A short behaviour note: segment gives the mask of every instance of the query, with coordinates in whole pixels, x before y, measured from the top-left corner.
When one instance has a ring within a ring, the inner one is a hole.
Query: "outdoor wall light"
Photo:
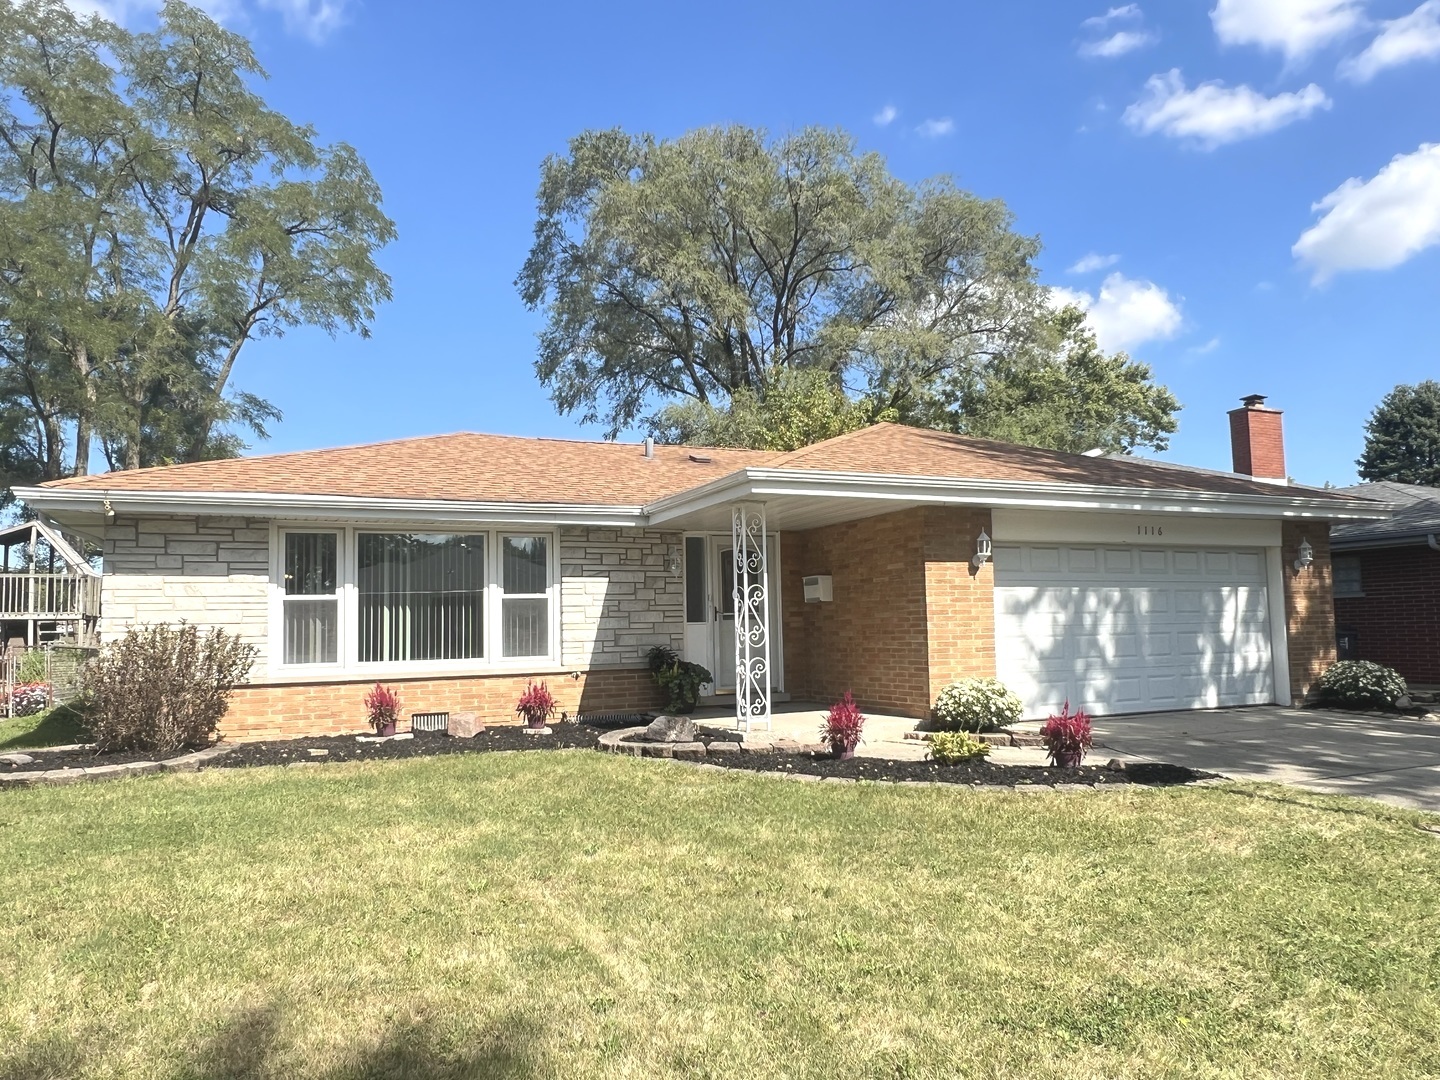
[[[678,578],[681,574],[683,566],[682,557],[678,547],[670,547],[667,563],[667,567],[672,576]]]
[[[992,544],[991,539],[983,528],[976,540],[976,549],[971,561],[972,565],[977,569],[990,560],[992,552]]]
[[[1314,559],[1313,549],[1307,540],[1302,538],[1298,553],[1298,557],[1294,563],[1294,567],[1297,572],[1304,571],[1312,566]]]

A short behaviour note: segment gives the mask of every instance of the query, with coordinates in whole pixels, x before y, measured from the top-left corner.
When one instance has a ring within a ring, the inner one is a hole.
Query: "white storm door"
[[[734,545],[730,537],[711,537],[710,555],[712,644],[710,670],[714,676],[715,693],[733,693],[736,688],[735,621],[736,610],[734,593],[735,577]]]

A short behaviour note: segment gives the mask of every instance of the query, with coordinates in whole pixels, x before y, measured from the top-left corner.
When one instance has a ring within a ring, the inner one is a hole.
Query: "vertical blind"
[[[548,544],[545,536],[503,536],[502,541],[502,625],[503,654],[506,658],[544,656],[549,652]]]
[[[485,537],[481,535],[415,534],[361,534],[357,538],[358,660],[368,662],[470,659],[484,656]]]
[[[337,570],[337,535],[332,533],[287,533],[285,537],[284,590],[284,655],[286,664],[310,664],[335,663],[338,658],[338,600],[336,594]]]

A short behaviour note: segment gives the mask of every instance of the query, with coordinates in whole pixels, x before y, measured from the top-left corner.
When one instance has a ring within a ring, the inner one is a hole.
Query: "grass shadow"
[[[0,751],[68,745],[88,741],[81,714],[67,705],[59,705],[43,713],[0,721]]]

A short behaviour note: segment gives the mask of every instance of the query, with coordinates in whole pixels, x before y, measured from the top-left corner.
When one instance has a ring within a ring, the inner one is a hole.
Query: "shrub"
[[[685,713],[692,712],[698,703],[700,685],[713,681],[712,673],[700,664],[681,660],[675,650],[667,646],[657,645],[650,649],[647,658],[649,668],[656,683],[668,697],[667,709],[672,712]]]
[[[16,682],[11,688],[11,715],[18,717],[32,715],[45,709],[50,704],[51,688],[48,683],[36,681]]]
[[[851,754],[862,740],[862,733],[865,720],[853,698],[851,691],[847,690],[841,700],[832,705],[821,727],[821,740],[837,754]]]
[[[991,752],[990,744],[964,731],[946,731],[937,733],[930,739],[929,754],[930,759],[940,764],[950,765],[974,758],[982,758]]]
[[[994,678],[966,678],[951,684],[941,690],[932,709],[932,719],[946,729],[974,732],[986,731],[1018,722],[1021,716],[1023,706],[1019,697]]]
[[[556,710],[556,703],[545,682],[538,685],[528,681],[527,687],[517,703],[516,713],[524,718],[530,727],[544,727]]]
[[[1394,670],[1374,662],[1353,660],[1333,663],[1321,677],[1318,684],[1321,700],[1330,704],[1352,708],[1393,708],[1397,699],[1408,694],[1407,682]]]
[[[366,696],[364,700],[368,722],[377,734],[381,734],[385,728],[398,722],[402,706],[400,697],[396,691],[377,682],[375,686]]]
[[[208,744],[227,709],[233,687],[245,682],[256,655],[255,647],[218,628],[202,636],[195,626],[182,623],[177,629],[161,625],[133,628],[122,638],[106,646],[84,671],[83,691],[90,704],[85,716],[86,729],[100,751],[137,750],[168,752]]]
[[[15,678],[16,683],[42,683],[46,681],[47,674],[46,653],[40,649],[30,649],[20,654],[16,669]]]
[[[1092,744],[1091,718],[1082,710],[1071,711],[1067,700],[1060,713],[1051,715],[1039,732],[1054,764],[1068,767],[1078,765]]]

